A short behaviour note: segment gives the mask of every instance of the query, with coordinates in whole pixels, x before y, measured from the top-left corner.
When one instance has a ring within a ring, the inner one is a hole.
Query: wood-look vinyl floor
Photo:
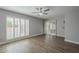
[[[72,43],[66,42],[65,43],[64,38],[59,37],[55,37],[48,35],[42,35],[38,36],[27,39],[14,42],[0,46],[0,53],[79,53],[79,45],[74,44]]]

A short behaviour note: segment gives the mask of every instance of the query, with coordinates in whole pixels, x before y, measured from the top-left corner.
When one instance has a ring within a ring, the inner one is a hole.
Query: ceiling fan
[[[37,12],[31,12],[33,13],[41,16],[42,15],[47,15],[49,13],[47,12],[51,10],[47,8],[36,8]]]

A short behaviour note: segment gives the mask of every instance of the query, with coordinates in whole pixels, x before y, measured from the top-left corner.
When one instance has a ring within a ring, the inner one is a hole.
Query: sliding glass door
[[[6,31],[7,35],[6,33],[7,39],[7,40],[12,39],[19,37],[21,37],[29,35],[29,20],[21,19],[23,18],[19,19],[21,18],[8,17],[6,19],[6,24],[7,22],[6,27]]]
[[[56,35],[57,30],[56,25],[56,21],[50,21],[52,22],[48,21],[45,23],[45,33],[48,34],[52,35]]]

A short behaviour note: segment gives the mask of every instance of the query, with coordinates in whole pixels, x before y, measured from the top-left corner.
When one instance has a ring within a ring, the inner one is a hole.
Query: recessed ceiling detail
[[[51,10],[49,8],[45,8],[41,7],[40,8],[36,8],[35,7],[36,11],[31,13],[41,16],[45,16],[49,14],[47,13]]]

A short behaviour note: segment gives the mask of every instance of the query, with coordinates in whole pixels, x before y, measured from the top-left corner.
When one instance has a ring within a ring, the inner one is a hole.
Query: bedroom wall
[[[0,14],[0,42],[5,42],[6,40],[6,23],[5,16]]]
[[[74,43],[79,44],[79,10],[78,12],[74,12],[66,14],[65,19],[65,41],[71,42]]]
[[[18,17],[19,18],[29,19],[29,36],[34,36],[38,35],[43,34],[43,20],[38,18],[33,17],[20,14],[14,12],[10,12],[5,10],[1,10],[0,8],[0,42],[5,42],[6,40],[6,16]]]

